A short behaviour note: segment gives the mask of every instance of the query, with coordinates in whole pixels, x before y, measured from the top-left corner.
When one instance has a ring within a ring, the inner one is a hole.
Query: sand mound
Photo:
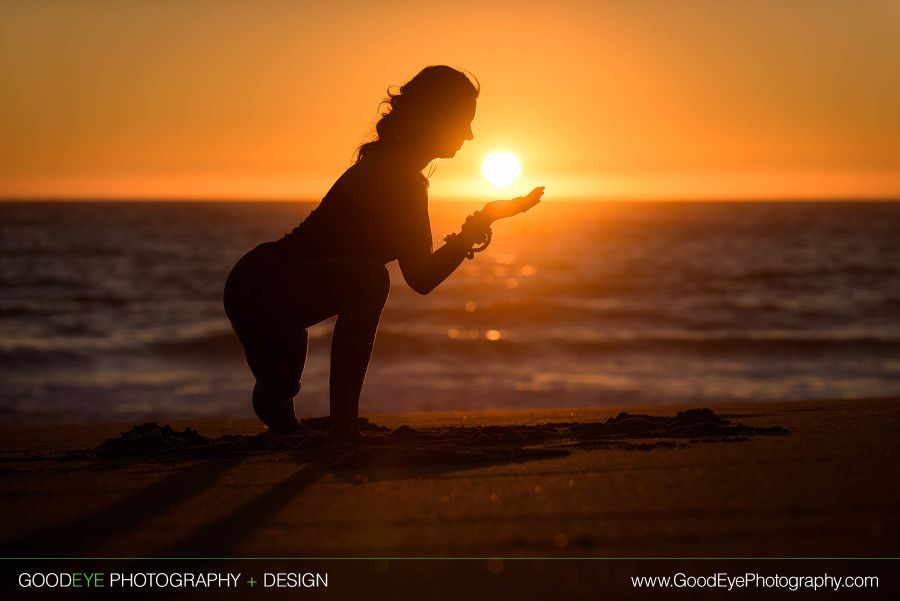
[[[212,441],[207,437],[203,436],[191,428],[181,431],[174,430],[168,425],[160,427],[157,422],[150,422],[133,427],[130,431],[122,433],[119,437],[105,441],[95,450],[96,455],[102,457],[117,457],[139,455],[159,455],[208,445]]]
[[[526,425],[462,427],[414,429],[407,425],[392,430],[360,417],[361,440],[354,446],[334,444],[326,436],[329,426],[329,417],[303,419],[309,431],[288,436],[276,436],[266,432],[255,436],[226,436],[210,439],[189,428],[180,432],[154,422],[140,425],[79,455],[107,459],[134,457],[161,458],[209,457],[249,454],[293,453],[301,461],[321,461],[336,467],[382,466],[387,467],[511,462],[564,455],[577,448],[615,448],[635,450],[682,446],[699,442],[732,442],[745,440],[752,435],[787,434],[783,428],[755,428],[722,418],[708,408],[683,411],[672,417],[622,413],[603,422],[590,423],[568,422]]]

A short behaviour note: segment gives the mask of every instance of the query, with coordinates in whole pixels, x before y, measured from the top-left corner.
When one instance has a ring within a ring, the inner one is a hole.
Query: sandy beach
[[[356,450],[325,444],[321,435],[272,438],[254,420],[218,420],[171,423],[171,440],[157,427],[129,440],[120,436],[136,423],[3,427],[2,555],[9,557],[578,557],[881,557],[898,555],[898,466],[900,409],[896,399],[716,404],[703,414],[689,406],[388,415],[368,416],[373,424]],[[195,439],[174,434],[195,427]]]

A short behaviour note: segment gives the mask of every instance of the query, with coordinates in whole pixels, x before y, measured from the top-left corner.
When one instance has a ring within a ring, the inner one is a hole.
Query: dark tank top
[[[414,256],[426,252],[430,253],[432,245],[427,203],[426,179],[420,173],[403,165],[388,155],[377,151],[368,155],[348,169],[334,184],[319,204],[302,223],[274,244],[280,254],[299,259],[308,259],[334,257],[353,257],[374,259],[386,263],[405,256]]]

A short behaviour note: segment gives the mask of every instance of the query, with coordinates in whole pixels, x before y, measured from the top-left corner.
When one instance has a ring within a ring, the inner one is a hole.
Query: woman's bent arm
[[[484,241],[485,231],[489,231],[489,227],[492,222],[524,212],[539,203],[544,190],[544,187],[536,187],[527,196],[488,203],[483,210],[477,212],[466,220],[461,232],[444,239],[446,243],[434,253],[425,252],[399,257],[399,263],[403,277],[413,290],[424,295],[429,293],[450,275],[460,264],[474,244]]]
[[[451,239],[433,253],[424,253],[420,255],[402,257],[398,260],[403,277],[413,290],[422,295],[428,294],[449,276],[461,263],[466,256],[466,252],[471,248],[472,243],[466,245],[466,241],[458,236]]]

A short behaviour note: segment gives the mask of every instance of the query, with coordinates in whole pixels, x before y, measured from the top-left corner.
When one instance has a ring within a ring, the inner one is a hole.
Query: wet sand
[[[356,448],[331,445],[322,434],[326,421],[309,420],[310,432],[290,437],[270,437],[255,420],[207,420],[161,424],[107,424],[4,427],[0,429],[3,492],[0,499],[2,555],[24,557],[553,557],[875,557],[900,555],[900,490],[898,469],[900,409],[897,399],[714,404],[705,411],[696,406],[671,406],[389,415],[369,416],[362,443]]]

